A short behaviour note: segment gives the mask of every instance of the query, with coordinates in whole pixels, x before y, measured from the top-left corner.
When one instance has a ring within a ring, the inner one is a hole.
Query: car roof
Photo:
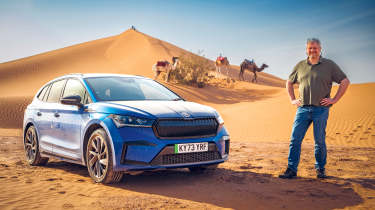
[[[86,78],[90,78],[109,77],[119,77],[132,78],[136,78],[151,79],[146,77],[135,75],[119,74],[115,74],[97,73],[89,73],[85,74],[79,73],[70,73],[72,74],[67,74],[63,76],[58,77],[51,80],[46,83],[38,90],[36,96],[35,94],[35,98],[43,88],[50,84],[59,80],[70,78],[82,78],[82,79]]]
[[[49,81],[42,86],[43,87],[59,80],[70,78],[82,78],[82,79],[87,78],[91,78],[108,77],[120,77],[131,78],[135,78],[152,79],[145,77],[136,75],[118,74],[114,74],[96,73],[90,73],[86,74],[78,73],[73,73],[69,74],[66,74],[66,75],[55,78]],[[38,92],[42,89],[43,88],[41,88]]]
[[[54,79],[53,81],[56,80],[67,78],[89,78],[106,77],[119,77],[136,78],[146,78],[146,77],[135,75],[119,74],[115,74],[97,73],[89,73],[85,74],[79,73],[72,73]]]

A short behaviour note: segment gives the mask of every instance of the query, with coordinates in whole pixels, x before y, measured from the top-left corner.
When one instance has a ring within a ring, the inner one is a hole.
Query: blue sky
[[[221,53],[229,58],[231,64],[239,65],[244,58],[253,58],[259,65],[264,62],[270,66],[266,71],[282,78],[286,79],[294,66],[298,61],[305,58],[305,40],[310,37],[317,37],[322,40],[323,56],[334,60],[344,71],[353,83],[375,82],[375,1],[354,0],[340,1],[290,1],[286,0],[242,1],[231,0],[221,1],[197,1],[193,0],[185,1],[163,0],[155,1],[100,1],[90,0],[84,1],[64,0],[60,1],[24,0],[0,0],[0,63],[92,40],[119,34],[133,25],[140,31],[193,52],[203,49],[203,54],[210,59],[214,59]]]

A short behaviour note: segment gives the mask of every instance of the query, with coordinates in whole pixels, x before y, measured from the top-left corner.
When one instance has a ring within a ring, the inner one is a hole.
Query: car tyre
[[[33,166],[44,165],[48,162],[49,158],[45,157],[41,157],[39,147],[39,141],[38,136],[36,130],[34,126],[29,126],[24,136],[24,148],[27,162],[31,165]]]
[[[113,156],[112,151],[110,147],[109,138],[107,134],[104,129],[101,128],[94,131],[91,135],[88,141],[86,151],[86,164],[90,175],[93,180],[98,183],[105,183],[103,184],[115,183],[121,181],[123,174],[122,172],[117,172],[113,171]]]

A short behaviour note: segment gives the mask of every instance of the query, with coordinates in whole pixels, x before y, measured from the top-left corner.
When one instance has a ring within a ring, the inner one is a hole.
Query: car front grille
[[[220,156],[218,152],[210,151],[206,152],[189,153],[179,154],[173,154],[163,155],[162,158],[162,165],[168,165],[177,164],[190,163],[199,162],[210,161],[220,159]]]
[[[202,137],[215,136],[218,128],[218,124],[215,118],[204,118],[202,119],[163,119],[159,120],[154,126],[154,131],[157,137],[162,138],[181,138]]]
[[[209,161],[218,160],[222,158],[217,148],[215,143],[211,142],[210,142],[208,146],[208,151],[202,152],[188,153],[176,154],[174,150],[174,146],[171,145],[166,147],[155,157],[151,163],[151,165],[171,165],[175,164],[194,163]]]

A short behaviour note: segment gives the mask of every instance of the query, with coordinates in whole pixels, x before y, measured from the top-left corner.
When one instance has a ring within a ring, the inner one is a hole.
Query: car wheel
[[[95,182],[100,183],[105,183],[105,184],[118,182],[122,179],[123,173],[119,172],[113,172],[113,156],[112,152],[110,148],[109,140],[108,136],[104,130],[105,129],[96,129],[91,135],[88,141],[86,152],[86,164],[90,175]]]
[[[48,162],[49,158],[45,158],[41,157],[39,149],[39,140],[34,126],[30,126],[27,130],[24,139],[24,146],[26,157],[26,159],[29,164],[34,166],[39,165],[44,165]]]

